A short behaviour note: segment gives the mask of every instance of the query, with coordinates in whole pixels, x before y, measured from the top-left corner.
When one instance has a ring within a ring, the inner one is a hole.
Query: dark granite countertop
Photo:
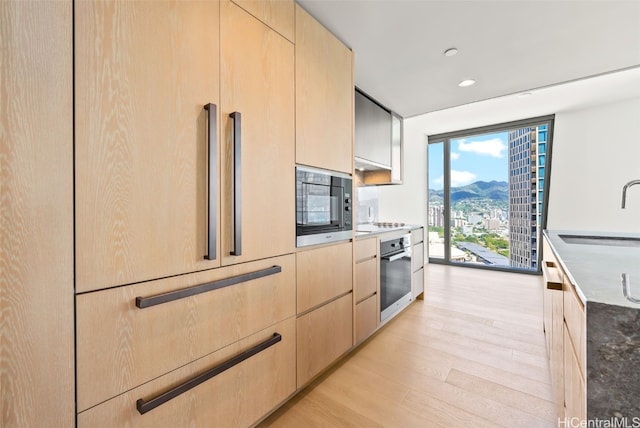
[[[545,231],[554,253],[585,304],[586,312],[586,368],[587,420],[602,420],[631,421],[640,420],[640,304],[631,302],[624,296],[621,277],[622,273],[629,274],[631,295],[640,298],[640,248],[636,242],[625,242],[632,246],[616,245],[604,245],[601,239],[583,239],[590,236],[640,238],[640,234],[561,231]]]
[[[640,234],[628,233],[586,232],[555,230],[549,231],[545,229],[544,234],[548,237],[553,251],[572,283],[576,286],[576,290],[584,303],[591,302],[622,306],[636,309],[640,309],[640,304],[631,302],[623,295],[622,278],[623,272],[628,275],[631,296],[640,299],[640,246],[625,246],[603,245],[567,242],[566,236],[587,237],[591,236],[640,238]]]

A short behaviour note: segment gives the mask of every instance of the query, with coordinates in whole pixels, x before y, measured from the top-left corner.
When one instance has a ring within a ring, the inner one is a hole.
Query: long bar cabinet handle
[[[276,274],[282,271],[281,266],[275,265],[274,266],[264,269],[223,279],[182,289],[156,295],[147,297],[136,297],[136,306],[141,309],[173,301],[203,293],[230,286],[241,283]]]
[[[217,178],[218,174],[217,167],[217,105],[210,103],[203,106],[208,112],[208,150],[209,154],[208,159],[208,198],[207,202],[208,210],[208,225],[207,254],[203,257],[208,260],[215,260],[217,256],[216,252],[217,234]]]
[[[239,354],[224,362],[169,390],[147,401],[139,398],[136,402],[136,407],[140,414],[144,414],[169,401],[210,379],[242,362],[274,345],[282,340],[281,334],[275,332],[271,338]]]
[[[234,192],[233,213],[234,221],[233,244],[233,250],[229,253],[234,256],[240,256],[242,253],[242,235],[241,184],[241,128],[241,112],[230,113],[230,118],[234,121],[233,128],[234,177]]]

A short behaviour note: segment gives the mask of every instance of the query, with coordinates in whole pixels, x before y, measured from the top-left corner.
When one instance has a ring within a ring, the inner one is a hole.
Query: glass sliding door
[[[499,269],[538,272],[540,255],[539,247],[541,230],[546,223],[547,178],[550,162],[550,148],[554,117],[546,117],[429,137],[428,159],[429,215],[429,259],[434,262],[465,265]]]

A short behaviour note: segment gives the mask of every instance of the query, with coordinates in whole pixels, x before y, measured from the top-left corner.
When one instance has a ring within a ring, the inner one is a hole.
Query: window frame
[[[545,146],[545,154],[544,166],[535,165],[544,169],[545,173],[543,177],[543,197],[541,222],[538,239],[540,243],[542,239],[542,232],[547,228],[548,206],[551,177],[551,163],[553,144],[555,114],[547,115],[467,129],[442,133],[428,136],[427,144],[443,143],[443,171],[444,211],[443,216],[445,232],[444,237],[444,258],[433,258],[429,255],[428,259],[429,263],[440,264],[498,271],[542,275],[542,246],[538,244],[537,259],[537,269],[524,269],[509,267],[499,267],[473,264],[452,261],[450,255],[451,225],[450,221],[451,205],[450,197],[451,191],[450,175],[451,171],[451,140],[484,134],[502,132],[520,128],[547,125],[547,138]],[[427,147],[427,195],[429,195],[429,151]],[[427,214],[430,208],[429,198],[427,198]],[[429,219],[427,218],[427,232],[429,229]]]

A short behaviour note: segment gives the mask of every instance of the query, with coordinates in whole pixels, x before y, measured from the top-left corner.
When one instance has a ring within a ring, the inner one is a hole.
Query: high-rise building
[[[429,225],[436,227],[444,227],[444,206],[440,205],[429,205]]]
[[[541,219],[544,182],[544,163],[546,144],[547,127],[546,126],[521,128],[509,132],[508,140],[509,154],[509,232],[510,248],[509,252],[511,268],[537,269],[538,247],[538,235],[541,224]],[[540,156],[542,156],[542,164],[540,164]]]

